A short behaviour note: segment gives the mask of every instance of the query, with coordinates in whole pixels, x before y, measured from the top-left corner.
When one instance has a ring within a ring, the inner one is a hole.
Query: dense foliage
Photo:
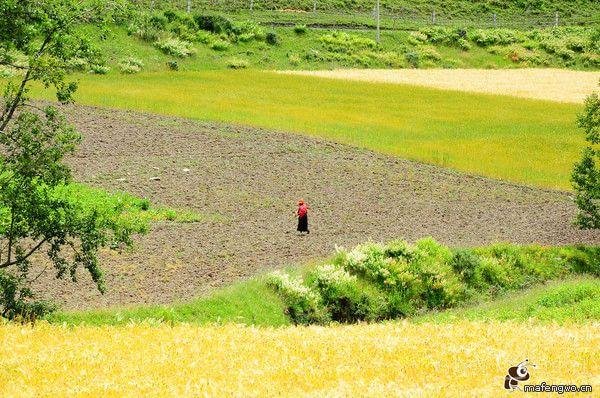
[[[340,249],[332,262],[314,269],[302,280],[277,272],[269,276],[268,283],[278,291],[286,303],[288,314],[294,322],[301,324],[311,323],[371,321],[409,316],[424,310],[449,308],[479,296],[494,296],[502,291],[520,289],[542,281],[564,276],[571,273],[587,273],[600,276],[600,247],[553,247],[519,246],[499,244],[475,249],[452,250],[428,237],[412,245],[404,241],[396,241],[386,245],[371,243],[360,245],[350,251]]]
[[[596,229],[600,228],[600,97],[596,94],[592,94],[586,99],[584,112],[579,116],[578,124],[584,131],[587,145],[582,152],[582,157],[580,161],[575,164],[572,175],[573,186],[576,193],[575,201],[578,207],[579,211],[575,221],[578,226],[585,229]]]
[[[55,89],[57,100],[62,103],[71,102],[77,85],[66,80],[74,65],[98,64],[99,54],[94,48],[92,39],[78,32],[78,27],[89,22],[98,24],[111,15],[109,8],[118,4],[110,2],[59,0],[48,2],[32,0],[2,0],[0,4],[0,64],[19,71],[17,83],[13,80],[6,85],[0,112],[0,315],[10,319],[33,320],[52,308],[47,303],[36,301],[30,286],[49,266],[54,268],[57,278],[69,277],[75,281],[78,268],[85,268],[100,291],[104,292],[105,286],[97,255],[99,248],[109,245],[114,246],[131,244],[131,234],[143,231],[143,226],[119,222],[123,209],[119,207],[106,207],[99,203],[90,207],[72,195],[65,195],[72,181],[70,169],[64,162],[64,157],[74,152],[81,137],[56,108],[49,106],[41,108],[28,101],[27,93],[29,84],[36,81]],[[41,251],[45,253],[45,260],[40,257]]]

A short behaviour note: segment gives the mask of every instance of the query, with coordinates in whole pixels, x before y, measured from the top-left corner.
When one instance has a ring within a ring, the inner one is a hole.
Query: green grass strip
[[[151,306],[78,312],[59,312],[52,315],[47,319],[52,323],[65,323],[71,325],[119,325],[135,322],[153,320],[170,323],[177,323],[182,322],[199,324],[232,322],[243,324],[266,326],[277,326],[286,325],[290,323],[284,312],[283,304],[277,295],[259,279],[247,280],[220,290],[206,297],[199,298],[187,303],[159,306]]]
[[[304,134],[470,173],[548,188],[569,189],[570,170],[583,144],[583,137],[574,125],[580,106],[502,96],[465,93],[402,85],[340,81],[256,71],[203,71],[199,72],[174,72],[144,73],[132,76],[115,75],[79,77],[80,87],[76,97],[78,103],[199,119],[243,124]],[[41,90],[36,90],[36,96],[45,96]]]
[[[578,323],[600,320],[600,278],[589,277],[573,277],[563,280],[555,281],[523,291],[513,292],[492,301],[480,303],[462,308],[430,313],[412,318],[416,322],[431,322],[450,323],[465,319],[470,320],[511,320],[526,321],[532,319],[543,322],[572,323]]]

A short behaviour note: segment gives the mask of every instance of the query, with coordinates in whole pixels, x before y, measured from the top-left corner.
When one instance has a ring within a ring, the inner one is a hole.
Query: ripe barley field
[[[348,326],[315,327],[256,328],[233,325],[202,327],[188,325],[140,324],[118,327],[64,327],[39,324],[34,326],[0,325],[0,388],[4,396],[213,396],[423,396],[496,396],[504,393],[503,382],[508,368],[527,358],[537,366],[530,369],[532,383],[590,384],[597,386],[600,381],[600,338],[597,323],[565,326],[507,322],[491,323],[462,321],[451,324],[415,324],[407,322]]]
[[[538,69],[521,68],[517,69],[403,69],[399,70],[353,69],[324,70],[316,71],[284,71],[280,73],[356,81],[361,81],[379,83],[403,84],[467,92],[503,95],[565,103],[582,103],[588,94],[599,90],[600,72],[582,71],[559,69]]]

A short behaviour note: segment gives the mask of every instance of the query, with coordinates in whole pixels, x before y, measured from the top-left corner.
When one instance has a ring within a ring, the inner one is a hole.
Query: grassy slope
[[[577,322],[583,322],[591,320],[600,320],[600,279],[591,277],[576,277],[561,281],[556,281],[543,285],[538,286],[523,292],[514,292],[495,300],[474,305],[420,316],[412,319],[417,322],[455,322],[461,320],[516,320],[523,321],[533,318],[541,321],[562,323]]]
[[[570,169],[583,143],[582,135],[575,129],[575,118],[580,106],[497,96],[462,93],[408,86],[339,81],[252,71],[208,71],[144,74],[129,76],[114,75],[81,77],[77,101],[84,104],[139,110],[163,114],[244,124],[307,134],[385,153],[431,163],[471,173],[544,187],[568,189]]]
[[[170,323],[189,323],[200,324],[232,322],[251,325],[268,326],[287,326],[290,322],[283,312],[283,305],[279,297],[266,287],[261,279],[251,279],[220,290],[209,296],[183,304],[78,312],[59,312],[49,318],[50,323],[65,323],[69,325],[121,325],[150,319]],[[435,322],[445,323],[466,320],[510,320],[525,321],[533,318],[541,322],[578,323],[600,320],[600,279],[580,276],[536,286],[528,290],[511,293],[493,300],[445,311],[428,313],[410,319],[415,322]]]
[[[270,326],[288,325],[289,321],[283,311],[283,305],[278,296],[259,279],[253,279],[227,287],[207,297],[197,299],[188,303],[163,306],[155,306],[80,312],[60,312],[53,315],[49,318],[50,322],[57,323],[97,325],[115,325],[152,319],[173,323],[183,322],[192,323],[209,323],[232,322],[255,325]]]
[[[362,57],[360,48],[346,48],[353,57],[339,58],[331,57],[341,55],[329,53],[325,44],[321,41],[322,37],[336,31],[329,29],[307,29],[306,34],[296,34],[291,27],[282,27],[267,29],[276,33],[279,41],[279,45],[269,45],[262,41],[238,42],[231,45],[228,49],[221,51],[212,50],[208,44],[194,43],[192,47],[197,52],[193,57],[180,58],[162,53],[150,43],[128,35],[124,27],[113,27],[109,32],[103,32],[106,38],[95,43],[106,57],[108,65],[114,70],[110,73],[118,73],[120,60],[132,57],[142,60],[144,64],[144,71],[167,71],[167,61],[176,60],[181,71],[225,69],[232,59],[245,60],[251,69],[276,70],[284,69],[315,70],[341,68],[402,68],[413,67],[404,57],[407,52],[423,53],[432,50],[437,54],[437,60],[421,56],[418,68],[508,68],[531,67],[552,67],[589,70],[597,70],[600,65],[594,66],[583,62],[579,53],[575,54],[572,60],[563,59],[558,55],[536,47],[530,51],[523,48],[522,44],[501,45],[482,47],[471,41],[468,52],[450,43],[415,43],[409,30],[387,30],[381,32],[381,42],[375,53],[382,54],[396,54],[391,61],[385,58]],[[344,30],[355,37],[375,40],[375,32],[367,30]],[[577,28],[582,41],[588,41],[591,30]],[[99,29],[88,25],[84,30],[93,37],[99,35]],[[535,54],[546,61],[541,63],[529,62],[527,57]],[[514,49],[522,59],[513,62],[509,56]],[[238,16],[233,20],[239,22],[256,19],[251,16],[243,17]],[[568,36],[566,31],[558,30],[557,37]],[[307,59],[308,55],[316,53],[321,55]]]
[[[196,43],[193,47],[196,52],[195,56],[187,58],[179,58],[164,54],[148,43],[127,35],[123,28],[114,27],[108,35],[108,39],[97,43],[102,52],[106,56],[108,65],[114,70],[110,73],[118,73],[120,60],[132,57],[142,60],[144,64],[144,71],[168,71],[166,63],[171,60],[176,60],[181,71],[194,71],[218,69],[226,69],[229,60],[238,59],[248,61],[248,68],[284,70],[294,69],[307,70],[331,69],[345,67],[366,67],[351,63],[336,61],[307,60],[302,56],[312,50],[323,51],[323,45],[319,40],[321,36],[332,31],[315,30],[309,29],[306,34],[298,35],[290,28],[277,28],[273,29],[277,34],[281,45],[273,46],[260,42],[253,41],[246,43],[239,42],[224,51],[214,51],[207,44]],[[463,51],[459,48],[445,45],[435,45],[442,59],[434,63],[421,62],[421,67],[435,66],[439,67],[498,68],[511,68],[528,65],[515,64],[503,53],[493,54],[481,47],[474,46],[468,51]],[[383,31],[381,35],[381,52],[397,52],[403,59],[406,49],[415,47],[408,44],[410,33],[406,31]],[[374,32],[364,31],[350,31],[352,35],[375,40]],[[564,62],[559,57],[548,55],[551,66],[564,67]],[[374,62],[370,67],[389,68],[385,63]],[[89,27],[85,28],[90,34],[97,33],[97,29]],[[586,69],[581,65],[577,64],[576,69]]]

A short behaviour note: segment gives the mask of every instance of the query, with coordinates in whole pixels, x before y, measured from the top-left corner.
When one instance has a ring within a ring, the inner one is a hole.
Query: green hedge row
[[[338,250],[332,262],[313,269],[302,279],[295,279],[284,273],[276,272],[269,274],[267,281],[280,295],[286,304],[288,316],[297,324],[325,323],[332,321],[350,323],[361,321],[375,321],[405,317],[425,310],[449,308],[482,295],[492,297],[503,291],[521,289],[536,283],[573,274],[583,273],[600,276],[600,247],[573,246],[566,247],[519,246],[508,244],[498,244],[486,247],[454,250],[437,242],[430,237],[417,241],[414,245],[400,240],[386,244],[368,243],[358,246],[350,251]]]

